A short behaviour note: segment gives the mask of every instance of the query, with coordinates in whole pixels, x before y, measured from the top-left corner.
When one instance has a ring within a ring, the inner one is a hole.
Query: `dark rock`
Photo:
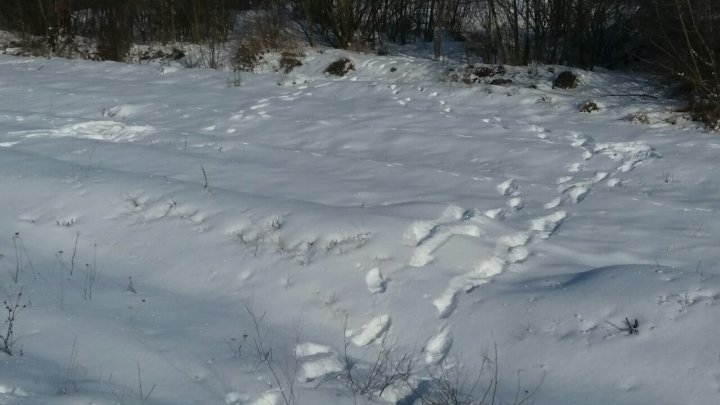
[[[512,80],[508,79],[498,78],[497,79],[493,79],[489,84],[499,86],[504,86],[512,83]]]
[[[553,82],[553,88],[570,89],[576,88],[579,84],[579,80],[576,75],[569,71],[562,71]]]

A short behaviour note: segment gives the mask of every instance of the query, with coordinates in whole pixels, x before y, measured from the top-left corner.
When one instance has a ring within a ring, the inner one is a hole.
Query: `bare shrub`
[[[720,99],[712,100],[714,99],[696,99],[690,105],[690,113],[693,120],[704,123],[709,129],[718,131],[720,128]]]
[[[17,55],[28,56],[39,56],[37,57],[48,56],[50,53],[50,49],[47,45],[46,39],[42,38],[32,37],[26,34],[23,39],[19,43],[10,45],[17,45],[20,51]]]
[[[430,380],[430,389],[420,396],[422,405],[449,405],[494,404],[497,396],[498,384],[498,362],[484,355],[480,369],[476,374],[471,375],[460,366],[453,366],[445,362],[439,365],[437,370],[431,373]]]
[[[359,396],[370,398],[380,398],[390,387],[408,387],[414,370],[414,363],[412,357],[408,354],[396,354],[388,344],[386,336],[382,338],[379,346],[369,362],[355,359],[349,353],[350,342],[347,336],[347,317],[343,326],[344,351],[341,360],[345,366],[343,371],[329,376],[317,384],[320,386],[330,381],[339,380],[343,382],[352,393],[355,400]]]
[[[272,376],[276,384],[285,405],[293,405],[297,403],[297,398],[295,392],[295,383],[297,379],[298,366],[297,361],[294,357],[291,363],[285,364],[278,364],[273,357],[273,348],[267,341],[269,335],[269,331],[264,324],[264,320],[266,313],[259,314],[254,310],[252,298],[245,302],[245,309],[250,318],[253,328],[252,340],[258,361],[266,367]]]
[[[12,238],[15,257],[15,268],[11,275],[12,279],[15,284],[18,284],[20,279],[20,274],[29,269],[33,277],[36,276],[29,253],[19,232],[14,233]]]
[[[553,103],[553,99],[552,96],[548,95],[543,95],[537,99],[535,103],[538,104],[551,104]]]
[[[592,112],[599,111],[599,108],[596,102],[592,100],[588,100],[583,103],[579,109],[579,112],[592,113]]]
[[[714,0],[652,0],[648,6],[643,8],[645,25],[644,30],[658,54],[653,61],[668,73],[690,84],[694,93],[698,95],[720,97],[720,44],[716,29],[720,20],[720,4]]]
[[[648,112],[644,110],[639,111],[634,113],[631,113],[627,118],[630,122],[638,124],[650,124],[650,116]]]
[[[261,60],[264,52],[264,48],[261,42],[256,39],[257,38],[251,38],[237,42],[232,51],[231,59],[230,61],[234,71],[239,71],[252,72]]]
[[[279,63],[280,69],[286,73],[290,73],[294,69],[303,65],[299,58],[301,56],[296,53],[285,51],[281,53],[281,58]]]
[[[284,51],[280,62],[281,68],[288,72],[299,65],[291,60],[292,56],[301,54],[295,50],[299,47],[292,34],[285,29],[284,5],[281,1],[271,0],[264,3],[260,9],[254,11],[253,17],[247,30],[242,39],[238,40],[232,52],[231,63],[235,71],[253,71],[261,61],[265,53],[273,51]]]
[[[324,72],[331,75],[342,77],[349,73],[350,71],[354,71],[355,67],[352,61],[348,58],[344,57],[337,60],[333,62],[326,68]]]
[[[10,297],[5,299],[3,302],[6,314],[6,318],[4,324],[5,330],[0,336],[0,351],[10,356],[14,356],[14,345],[16,341],[14,334],[14,329],[17,315],[20,310],[26,308],[25,304],[20,304],[22,296],[22,292],[19,292],[14,300]]]
[[[440,363],[435,370],[430,371],[429,388],[421,392],[416,392],[422,405],[484,405],[505,404],[520,405],[528,403],[532,400],[542,384],[542,379],[534,389],[524,389],[521,383],[519,370],[515,396],[511,402],[504,398],[500,398],[499,385],[499,367],[497,349],[496,345],[493,355],[484,354],[478,371],[472,372],[465,368],[457,361],[452,365],[446,360]]]
[[[449,69],[445,75],[445,80],[453,82],[461,82],[467,84],[474,84],[482,81],[482,79],[491,78],[497,76],[503,76],[506,72],[504,65],[491,65],[469,64],[457,69]],[[509,84],[507,82],[495,82],[499,85]]]
[[[668,77],[683,84],[675,89],[690,100],[687,111],[694,120],[702,122],[710,129],[720,129],[720,45],[717,28],[720,23],[720,4],[715,0],[652,0],[642,11],[643,23],[640,27],[652,46],[651,50],[638,56],[654,69],[663,72]]]

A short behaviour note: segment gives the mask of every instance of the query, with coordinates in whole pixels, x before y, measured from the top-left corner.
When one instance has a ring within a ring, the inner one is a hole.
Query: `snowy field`
[[[550,67],[508,68],[509,86],[442,82],[442,65],[409,56],[376,56],[309,50],[301,67],[286,75],[271,70],[242,76],[242,87],[233,87],[228,73],[204,69],[0,56],[0,293],[10,306],[20,303],[13,325],[13,356],[0,353],[0,404],[289,404],[420,403],[437,397],[444,376],[464,395],[480,400],[497,374],[496,404],[530,403],[543,405],[704,404],[720,403],[720,166],[720,136],[682,120],[671,126],[673,102],[634,95],[660,93],[638,78],[602,71],[580,73],[581,86],[574,90],[552,89]],[[357,69],[342,79],[322,74],[326,66],[341,55],[349,55]],[[373,382],[371,369],[378,364],[411,372],[384,386],[375,383],[393,375],[383,368]],[[599,112],[580,113],[577,108],[589,98],[598,102]]]

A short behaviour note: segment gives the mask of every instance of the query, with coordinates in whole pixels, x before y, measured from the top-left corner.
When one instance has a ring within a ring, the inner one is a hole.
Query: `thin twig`
[[[207,176],[206,171],[203,165],[201,165],[202,175],[203,173],[204,183],[203,188],[206,189],[208,188],[208,180]]]

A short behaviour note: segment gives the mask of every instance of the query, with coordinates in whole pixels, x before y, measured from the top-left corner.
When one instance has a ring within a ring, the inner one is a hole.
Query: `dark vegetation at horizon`
[[[559,64],[583,68],[641,66],[661,73],[678,83],[689,101],[688,111],[711,127],[720,127],[720,3],[716,0],[293,0],[287,1],[267,0],[0,0],[0,28],[21,34],[25,48],[37,50],[37,54],[71,56],[77,38],[89,38],[97,43],[96,59],[123,61],[132,44],[157,42],[166,43],[182,42],[206,45],[212,54],[220,44],[236,40],[239,57],[252,60],[254,54],[269,50],[287,50],[292,47],[289,32],[302,32],[303,40],[311,46],[320,43],[351,50],[387,52],[387,43],[404,44],[421,41],[432,43],[436,58],[443,55],[443,35],[463,43],[468,62],[501,63],[513,65],[527,65],[532,63]],[[251,20],[237,18],[244,13],[251,13]],[[211,54],[209,67],[217,67]]]

